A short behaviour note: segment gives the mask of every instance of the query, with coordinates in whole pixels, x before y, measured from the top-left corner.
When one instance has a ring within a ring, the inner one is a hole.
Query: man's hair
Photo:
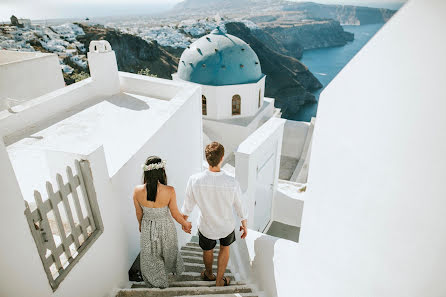
[[[208,144],[205,149],[205,153],[208,164],[213,167],[217,166],[220,162],[222,158],[224,155],[224,146],[217,142],[213,142],[209,144]]]

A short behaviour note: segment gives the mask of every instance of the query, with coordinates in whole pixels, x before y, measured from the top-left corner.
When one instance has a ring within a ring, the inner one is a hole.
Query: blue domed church
[[[227,34],[218,27],[210,33],[200,38],[193,43],[182,53],[178,67],[178,72],[173,75],[173,79],[200,85],[202,89],[202,96],[201,105],[203,120],[204,144],[214,141],[218,141],[225,145],[228,153],[233,152],[237,146],[262,124],[270,118],[275,115],[280,117],[280,110],[274,108],[274,98],[264,98],[266,76],[262,72],[260,62],[256,53],[247,43],[235,36]]]
[[[245,42],[239,38],[225,33],[218,27],[209,34],[200,38],[189,46],[182,54],[178,67],[178,72],[173,75],[174,79],[191,82],[202,86],[202,108],[203,118],[218,120],[253,116],[260,110],[263,104],[266,77],[262,72],[259,60],[253,49]]]

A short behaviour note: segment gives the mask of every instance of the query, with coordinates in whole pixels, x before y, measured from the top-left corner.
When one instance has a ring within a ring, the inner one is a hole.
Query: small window
[[[202,115],[207,115],[207,100],[205,96],[203,94],[202,96]]]
[[[259,91],[258,106],[259,109],[261,105],[261,88]]]
[[[232,98],[232,115],[240,115],[241,113],[241,99],[240,95],[234,95]]]

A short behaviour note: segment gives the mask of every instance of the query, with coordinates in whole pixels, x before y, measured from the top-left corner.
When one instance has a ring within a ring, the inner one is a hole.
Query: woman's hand
[[[187,233],[191,234],[192,225],[191,222],[187,221],[182,225],[182,230]]]

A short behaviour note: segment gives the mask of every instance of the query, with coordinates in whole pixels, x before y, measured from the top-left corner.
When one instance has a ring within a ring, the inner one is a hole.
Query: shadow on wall
[[[279,238],[274,237],[266,235],[261,235],[254,240],[254,249],[255,255],[252,261],[252,268],[255,272],[255,276],[257,280],[257,282],[261,287],[261,289],[265,291],[266,295],[274,297],[278,295],[276,284],[276,279],[274,265],[274,259],[275,247],[276,243]]]
[[[125,108],[136,111],[148,110],[150,107],[147,103],[142,100],[136,98],[132,96],[122,93],[120,93],[109,98],[107,101],[119,107]]]

